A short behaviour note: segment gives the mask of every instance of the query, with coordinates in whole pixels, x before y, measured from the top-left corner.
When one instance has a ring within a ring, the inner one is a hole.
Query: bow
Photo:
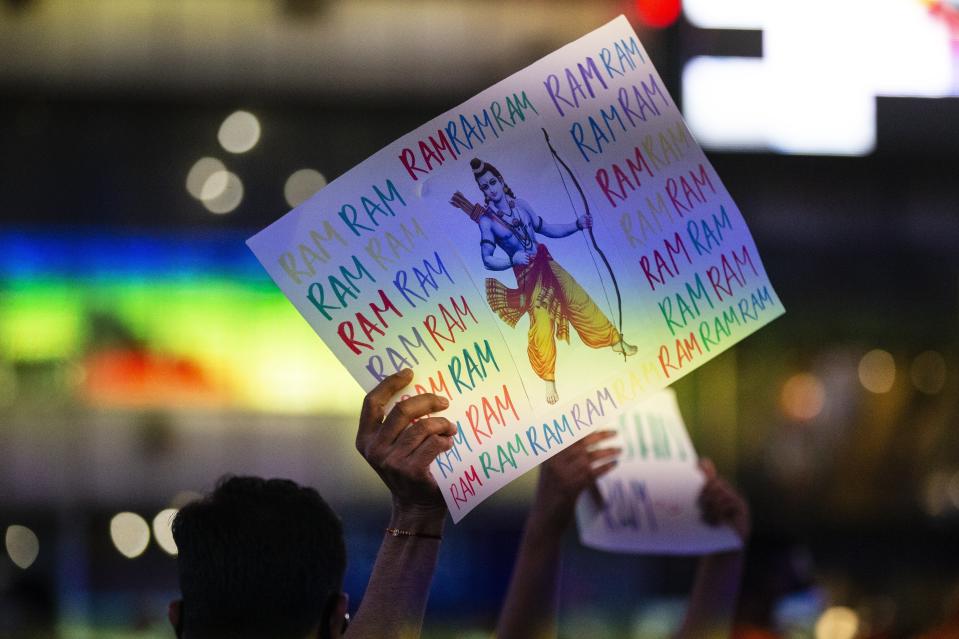
[[[592,245],[595,250],[600,256],[608,271],[613,285],[616,296],[618,312],[618,328],[620,336],[620,340],[623,341],[624,337],[622,329],[623,325],[621,295],[615,274],[607,257],[598,244],[594,235],[591,223],[588,228],[588,234]],[[583,190],[574,173],[557,152],[551,143],[548,133],[545,128],[542,128],[546,143],[554,159],[554,163],[557,162],[564,168],[569,175],[581,198],[587,215],[591,216],[588,201]],[[625,361],[626,355],[625,350],[623,354]]]

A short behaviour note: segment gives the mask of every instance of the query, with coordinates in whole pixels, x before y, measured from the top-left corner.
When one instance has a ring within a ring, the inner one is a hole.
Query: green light
[[[274,412],[356,412],[363,396],[358,385],[281,293],[271,286],[247,285],[226,278],[192,279],[182,278],[158,279],[106,279],[90,281],[9,281],[0,306],[0,347],[3,355],[13,361],[80,358],[89,351],[117,344],[89,344],[92,317],[110,317],[123,331],[149,351],[190,361],[198,365],[214,386],[224,390],[231,406]]]
[[[9,283],[0,294],[0,353],[4,358],[14,361],[34,361],[69,358],[79,354],[86,336],[86,324],[81,296],[74,285],[65,281],[33,281]]]

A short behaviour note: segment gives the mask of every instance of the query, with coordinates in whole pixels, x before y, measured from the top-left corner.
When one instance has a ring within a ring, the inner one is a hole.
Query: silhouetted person
[[[273,639],[418,637],[435,568],[447,509],[428,468],[436,455],[451,448],[455,427],[443,417],[426,417],[448,407],[447,399],[431,394],[417,395],[397,403],[384,419],[385,407],[393,396],[413,379],[409,370],[388,377],[365,397],[356,442],[358,450],[388,486],[393,496],[392,516],[360,608],[347,629],[347,595],[341,591],[346,562],[345,544],[340,519],[313,488],[301,487],[289,480],[236,477],[221,481],[212,494],[183,508],[174,519],[173,532],[179,552],[177,559],[182,599],[171,603],[169,617],[180,639],[263,638]]]

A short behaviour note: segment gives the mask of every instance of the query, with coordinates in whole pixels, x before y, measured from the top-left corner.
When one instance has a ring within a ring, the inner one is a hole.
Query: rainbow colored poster
[[[741,548],[742,542],[729,526],[708,526],[702,519],[698,500],[705,478],[697,466],[697,455],[686,431],[674,392],[669,388],[649,396],[619,413],[613,422],[619,437],[608,442],[622,447],[623,453],[616,467],[597,481],[604,501],[601,509],[589,494],[582,494],[577,503],[577,521],[580,540],[586,546],[616,552],[662,554],[705,554]]]
[[[408,366],[415,371],[415,392],[440,392],[452,401],[447,414],[460,425],[455,448],[437,459],[433,471],[456,521],[496,490],[579,438],[634,398],[672,383],[783,313],[740,212],[691,135],[632,28],[622,16],[431,121],[375,154],[247,242],[288,298],[366,390],[385,376]]]

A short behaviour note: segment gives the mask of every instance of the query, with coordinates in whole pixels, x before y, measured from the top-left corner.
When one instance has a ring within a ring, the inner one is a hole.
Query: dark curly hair
[[[302,637],[326,620],[341,590],[347,560],[341,520],[315,490],[284,479],[264,479],[256,477],[224,477],[211,494],[182,508],[173,521],[173,534],[178,550],[178,570],[182,597],[182,630],[187,637]]]

